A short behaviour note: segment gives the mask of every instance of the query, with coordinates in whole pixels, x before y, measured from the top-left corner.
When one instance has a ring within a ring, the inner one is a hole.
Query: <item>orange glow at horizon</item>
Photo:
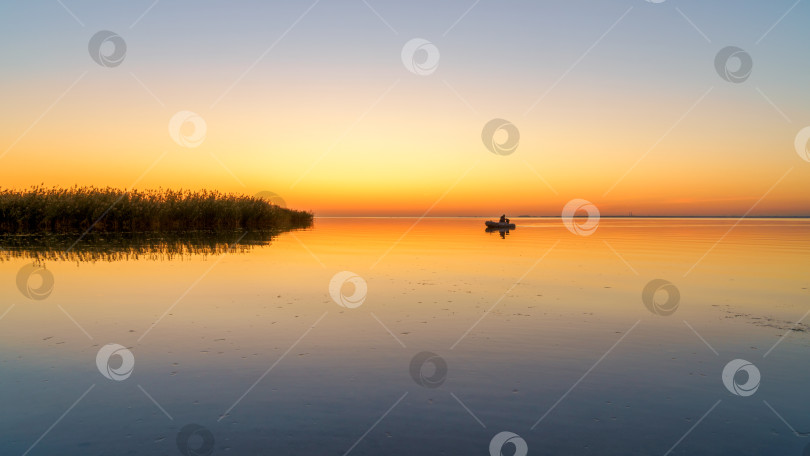
[[[558,215],[566,202],[579,197],[593,202],[604,215],[741,215],[810,215],[810,164],[801,160],[793,146],[795,128],[764,112],[739,110],[731,115],[720,91],[670,133],[664,134],[691,101],[671,99],[667,111],[643,99],[623,100],[621,94],[592,93],[592,98],[568,95],[562,89],[551,98],[567,102],[554,113],[541,107],[526,117],[524,99],[505,103],[501,117],[511,119],[521,132],[517,152],[503,157],[489,153],[481,141],[481,128],[489,119],[470,111],[450,92],[434,86],[428,89],[400,83],[370,114],[357,121],[371,102],[391,86],[351,87],[350,94],[323,88],[325,103],[310,111],[295,102],[303,90],[292,85],[289,95],[274,90],[272,103],[244,103],[234,107],[226,101],[209,113],[205,106],[173,105],[164,110],[143,93],[112,93],[110,103],[126,103],[127,111],[110,115],[108,107],[91,96],[112,82],[101,80],[101,87],[82,83],[24,136],[19,136],[37,115],[38,103],[24,102],[31,94],[16,94],[14,104],[22,106],[17,116],[6,116],[0,143],[14,146],[0,160],[0,183],[4,187],[96,185],[129,188],[213,189],[250,195],[265,190],[280,194],[290,207],[326,216],[420,215]],[[203,144],[196,148],[182,148],[167,134],[170,116],[182,109],[197,110],[208,126]],[[623,116],[609,116],[604,106],[619,106]],[[755,131],[740,132],[740,125],[759,125]]]

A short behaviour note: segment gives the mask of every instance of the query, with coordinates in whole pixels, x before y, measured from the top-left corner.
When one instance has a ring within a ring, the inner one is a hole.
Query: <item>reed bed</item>
[[[26,190],[0,189],[0,233],[57,233],[61,234],[80,233],[90,230],[97,232],[176,232],[202,230],[284,230],[309,227],[313,220],[313,213],[283,208],[257,197],[212,191],[164,190],[127,191],[114,188],[81,187],[63,188],[48,188],[36,186]]]

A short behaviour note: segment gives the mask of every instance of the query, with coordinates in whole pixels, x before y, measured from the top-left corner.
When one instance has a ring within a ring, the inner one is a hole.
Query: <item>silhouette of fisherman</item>
[[[509,219],[507,218],[506,218],[505,214],[503,214],[500,216],[499,223],[510,223]]]

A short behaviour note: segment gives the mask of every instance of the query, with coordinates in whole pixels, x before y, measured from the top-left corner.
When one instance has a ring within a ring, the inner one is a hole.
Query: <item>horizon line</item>
[[[631,215],[600,215],[600,218],[623,218],[634,219],[671,218],[691,219],[695,218],[712,219],[806,219],[810,219],[810,215],[758,215],[754,216],[738,215]],[[314,217],[319,218],[483,218],[494,217],[490,215],[442,215],[430,216],[408,215],[319,215],[315,214]],[[560,215],[521,215],[519,216],[513,216],[512,219],[546,218],[557,219],[564,218]],[[574,215],[573,218],[588,218],[588,215]]]

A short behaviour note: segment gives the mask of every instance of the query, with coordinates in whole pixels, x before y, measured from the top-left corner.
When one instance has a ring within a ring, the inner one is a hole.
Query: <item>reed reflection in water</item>
[[[180,260],[195,256],[220,255],[226,253],[247,253],[259,246],[269,246],[282,231],[230,231],[201,231],[161,233],[157,232],[88,234],[80,239],[74,235],[8,235],[0,236],[0,261],[8,261],[12,259],[30,259],[36,262],[55,261],[77,261],[82,262],[144,260],[165,261]]]

